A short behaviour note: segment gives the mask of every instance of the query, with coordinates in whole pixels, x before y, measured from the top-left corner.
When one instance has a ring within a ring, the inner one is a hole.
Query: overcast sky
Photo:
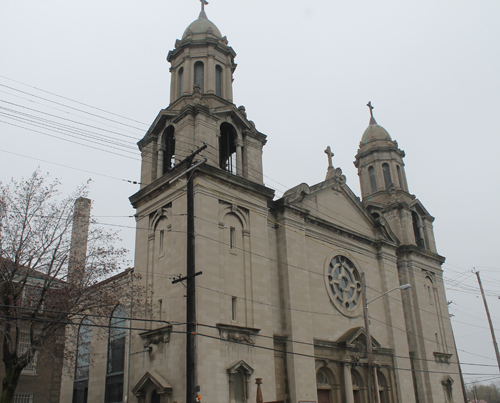
[[[329,161],[323,151],[329,144],[334,152],[333,165],[342,169],[352,190],[360,196],[357,172],[352,162],[362,134],[369,122],[368,100],[372,102],[377,123],[385,127],[406,153],[405,162],[409,188],[436,219],[434,223],[438,252],[448,258],[443,267],[460,359],[464,363],[477,363],[485,366],[463,365],[466,381],[500,379],[488,326],[473,267],[480,270],[493,319],[500,337],[500,266],[498,201],[500,193],[500,172],[497,161],[500,148],[499,118],[500,102],[500,1],[429,0],[370,1],[294,0],[211,0],[206,12],[237,53],[234,87],[234,103],[245,106],[249,117],[269,139],[264,149],[264,171],[267,185],[277,190],[277,195],[302,182],[312,185],[324,179]],[[95,216],[110,228],[119,229],[132,261],[135,235],[133,213],[127,198],[139,189],[126,181],[139,181],[140,156],[136,146],[160,110],[169,104],[169,66],[165,58],[185,29],[198,16],[200,5],[198,0],[42,0],[2,0],[0,18],[0,181],[28,176],[38,167],[61,179],[67,192],[92,177],[90,192]],[[111,147],[69,131],[58,132],[19,112],[88,130],[84,136],[103,136],[116,143]],[[80,126],[61,117],[90,125]]]

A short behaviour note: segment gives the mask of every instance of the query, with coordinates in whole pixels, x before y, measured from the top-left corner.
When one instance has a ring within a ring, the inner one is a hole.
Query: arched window
[[[391,174],[389,165],[386,163],[385,162],[382,166],[383,173],[385,185],[386,190],[388,191],[390,190],[390,186],[392,182]]]
[[[216,68],[216,95],[222,97],[222,87],[223,71],[222,67],[219,65],[217,65]]]
[[[423,235],[422,227],[421,223],[420,218],[416,212],[412,210],[412,215],[413,227],[416,245],[422,248],[425,248],[425,243]]]
[[[164,147],[163,162],[163,174],[167,173],[174,167],[175,163],[175,148],[174,127],[169,125],[165,130],[163,134],[162,145]]]
[[[397,172],[399,184],[400,189],[405,190],[403,181],[401,169],[399,165],[397,165]]]
[[[126,312],[124,306],[118,306],[115,309],[110,320],[110,324],[108,342],[107,373],[105,391],[105,403],[117,403],[123,401],[123,388],[124,374],[126,327]]]
[[[329,403],[336,400],[336,393],[332,390],[334,389],[335,381],[333,373],[327,368],[322,368],[316,373],[317,393],[317,401],[322,402]]]
[[[201,88],[201,93],[205,92],[204,91],[204,66],[203,62],[199,61],[194,64],[194,84],[199,84]]]
[[[377,186],[376,182],[375,173],[373,166],[370,166],[368,169],[369,176],[371,187],[372,194],[373,192],[374,194],[377,190]]]
[[[183,80],[184,70],[182,67],[178,70],[177,79],[177,83],[178,97],[179,97],[183,95]]]
[[[362,393],[363,385],[362,379],[360,375],[356,370],[352,369],[351,371],[352,383],[353,391],[354,403],[362,403],[364,402]]]
[[[379,391],[380,403],[389,403],[389,395],[388,384],[385,375],[379,370],[377,370],[378,389]]]
[[[233,126],[227,123],[224,123],[221,125],[221,129],[219,141],[219,164],[220,168],[236,175],[236,148],[235,144],[236,136],[236,132]]]
[[[77,348],[73,394],[72,403],[87,403],[88,389],[88,384],[90,361],[91,344],[92,330],[90,318],[85,318],[81,323],[79,327],[77,341]]]

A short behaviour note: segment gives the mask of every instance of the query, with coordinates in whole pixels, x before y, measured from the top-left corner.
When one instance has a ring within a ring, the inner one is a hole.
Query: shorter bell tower
[[[413,245],[436,252],[432,223],[434,219],[415,196],[410,194],[406,177],[404,161],[405,152],[398,147],[397,141],[393,140],[385,128],[377,124],[373,114],[374,107],[369,101],[370,117],[369,125],[363,134],[355,159],[354,164],[358,170],[363,205],[367,207],[373,217],[389,224],[402,245]]]

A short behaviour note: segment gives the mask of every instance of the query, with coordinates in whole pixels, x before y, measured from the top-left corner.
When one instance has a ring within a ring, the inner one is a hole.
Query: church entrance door
[[[330,396],[330,391],[328,390],[324,390],[318,389],[317,391],[318,399],[318,403],[331,403]]]

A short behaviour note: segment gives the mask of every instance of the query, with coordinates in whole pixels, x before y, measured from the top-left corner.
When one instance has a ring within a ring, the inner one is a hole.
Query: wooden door
[[[322,390],[318,389],[317,391],[318,399],[318,403],[331,403],[330,396],[330,390]]]

